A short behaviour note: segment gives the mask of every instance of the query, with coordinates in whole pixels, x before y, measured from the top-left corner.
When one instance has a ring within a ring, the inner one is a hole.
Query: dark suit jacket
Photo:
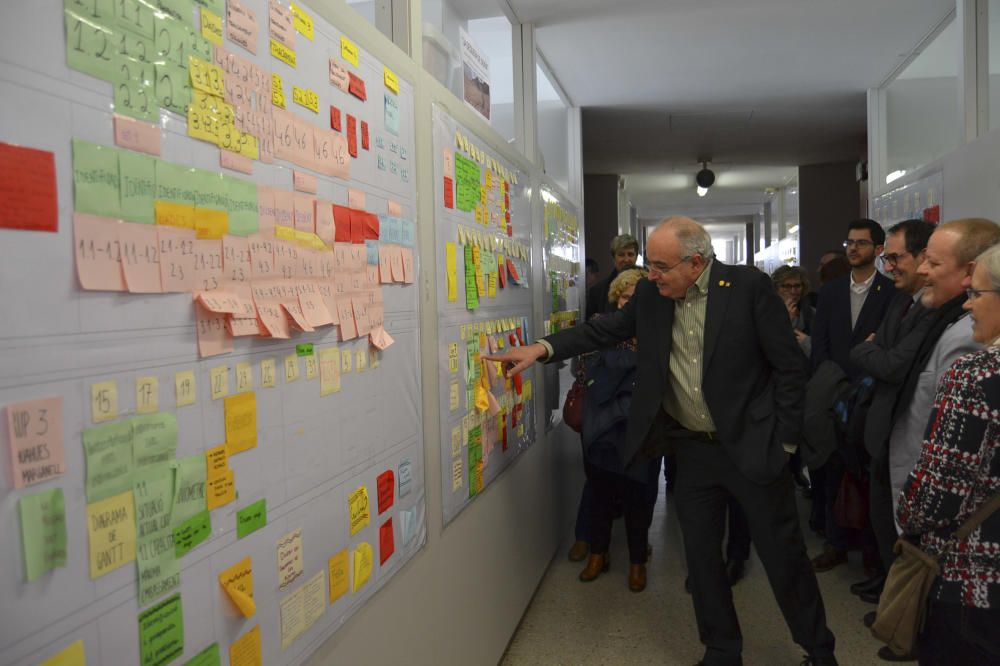
[[[617,309],[617,305],[612,306],[608,300],[608,295],[611,283],[618,275],[618,270],[613,268],[610,274],[604,279],[594,284],[587,292],[585,320],[589,320],[594,314],[612,312]]]
[[[783,443],[800,443],[807,364],[788,324],[787,310],[774,290],[769,277],[745,267],[729,266],[714,260],[711,268],[704,333],[702,390],[723,446],[743,474],[756,483],[769,483],[779,476],[784,467]],[[663,397],[669,389],[668,368],[675,301],[661,296],[654,284],[644,279],[638,283],[635,294],[626,307],[612,314],[545,337],[555,351],[549,361],[557,361],[636,337],[639,352],[637,386],[630,408],[626,440],[620,451],[623,460],[636,464],[644,461],[641,449],[662,408]]]
[[[813,370],[825,360],[832,360],[840,365],[851,380],[861,375],[861,369],[850,362],[849,353],[851,349],[877,330],[884,318],[889,305],[896,293],[893,281],[880,273],[876,273],[855,326],[851,327],[850,286],[851,275],[829,282],[821,288],[816,312],[812,322],[811,363]]]

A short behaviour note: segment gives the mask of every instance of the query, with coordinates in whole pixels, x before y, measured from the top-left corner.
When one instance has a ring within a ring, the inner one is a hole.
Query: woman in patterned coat
[[[937,556],[954,532],[976,509],[1000,491],[1000,244],[977,257],[965,309],[972,311],[974,340],[989,347],[958,359],[940,379],[921,454],[902,491],[897,517],[904,534],[919,535],[921,549]],[[941,572],[931,591],[928,617],[918,648],[919,664],[946,665],[1000,665],[1000,512],[995,512],[964,541],[955,545],[940,561]]]

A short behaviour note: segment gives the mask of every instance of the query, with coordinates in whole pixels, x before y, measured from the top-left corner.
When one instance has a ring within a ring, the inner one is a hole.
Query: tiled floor
[[[690,666],[703,656],[703,647],[699,644],[691,600],[684,590],[685,566],[680,544],[680,529],[671,507],[672,496],[665,497],[662,487],[649,536],[653,549],[646,591],[637,594],[628,591],[626,579],[628,562],[622,521],[616,521],[611,553],[611,570],[588,585],[576,580],[583,564],[566,560],[569,541],[551,565],[501,661],[501,666],[649,664]],[[733,590],[744,639],[744,664],[774,666],[800,664],[804,652],[793,642],[772,594],[760,562],[752,554],[747,576]],[[883,663],[874,655],[880,645],[872,638],[861,622],[863,615],[874,608],[849,593],[849,584],[864,579],[859,553],[852,553],[850,563],[818,575],[830,627],[837,636],[837,656],[841,666],[859,666]],[[821,550],[821,541],[806,529],[807,543],[811,557]],[[800,508],[806,507],[808,502],[800,498]]]

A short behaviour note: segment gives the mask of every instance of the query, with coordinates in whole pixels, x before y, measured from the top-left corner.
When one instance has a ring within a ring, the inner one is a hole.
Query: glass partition
[[[544,160],[545,173],[565,190],[569,191],[569,108],[556,89],[546,72],[540,65],[536,66],[538,145]]]
[[[989,126],[991,130],[1000,128],[1000,0],[990,0],[988,7],[989,24],[988,29],[989,91],[989,111],[990,121]]]

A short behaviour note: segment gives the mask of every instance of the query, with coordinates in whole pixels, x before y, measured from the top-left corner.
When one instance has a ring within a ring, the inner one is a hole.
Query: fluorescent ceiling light
[[[703,188],[705,187],[698,186],[696,189],[697,193],[699,197],[705,197],[708,192],[708,188]]]
[[[798,224],[794,225],[793,225],[787,229],[788,234],[793,234],[798,232],[799,230],[799,225]]]
[[[886,184],[889,184],[905,175],[907,173],[906,170],[897,170],[887,175],[885,180]]]

